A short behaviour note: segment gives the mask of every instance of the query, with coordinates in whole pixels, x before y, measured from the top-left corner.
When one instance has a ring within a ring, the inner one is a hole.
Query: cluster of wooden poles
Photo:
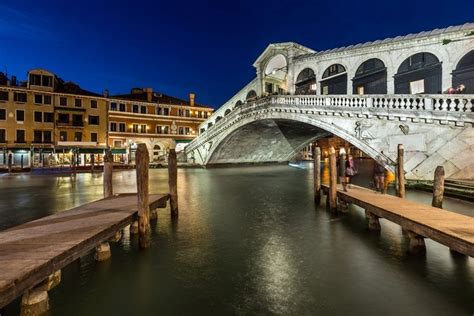
[[[329,211],[338,212],[337,197],[338,171],[337,169],[336,154],[334,147],[330,147],[329,152],[329,193],[326,202],[326,207]],[[404,155],[404,148],[402,144],[399,144],[397,150],[397,159],[395,171],[396,179],[396,188],[397,196],[401,198],[405,198],[405,186]],[[444,184],[445,174],[443,166],[438,166],[435,171],[434,177],[432,206],[435,207],[442,208],[444,192]],[[319,205],[321,200],[321,149],[315,144],[313,153],[314,161],[314,191],[315,203]],[[342,152],[339,157],[339,183],[343,184],[345,180],[345,167],[346,155]],[[384,188],[384,193],[386,193],[386,184]]]
[[[139,144],[136,151],[136,177],[137,189],[138,219],[133,222],[130,226],[130,234],[134,235],[139,234],[139,244],[140,248],[148,248],[150,245],[150,238],[151,234],[150,225],[150,220],[157,219],[157,209],[150,210],[149,205],[149,153],[145,144]],[[177,173],[177,157],[175,149],[171,148],[168,155],[168,175],[170,210],[171,216],[175,219],[178,215]],[[113,196],[113,183],[112,179],[113,169],[113,156],[110,150],[105,153],[104,161],[103,184],[104,198],[109,198]],[[109,242],[103,242],[96,249],[95,257],[97,261],[103,261],[109,259],[111,255]],[[115,235],[110,241],[119,241],[122,235],[122,231],[117,231]]]
[[[338,200],[337,195],[338,173],[337,169],[335,149],[332,146],[329,151],[329,186],[326,199],[326,209],[333,213],[344,213],[348,211],[348,203],[342,199]],[[405,184],[404,161],[404,149],[402,144],[398,144],[397,161],[395,170],[396,176],[396,188],[397,196],[401,198],[405,198]],[[443,197],[444,193],[444,167],[438,166],[435,171],[433,191],[432,207],[442,208]],[[319,147],[314,146],[314,189],[315,203],[319,206],[321,199],[321,151]],[[415,253],[424,252],[425,248],[424,238],[421,236],[411,231],[407,231],[403,230],[404,234],[408,235],[410,242],[410,252]],[[381,229],[378,215],[369,208],[365,208],[365,212],[368,222],[368,229],[378,231]],[[341,153],[340,158],[339,183],[343,184],[345,180],[345,155]],[[386,186],[385,184],[383,193],[386,193]]]

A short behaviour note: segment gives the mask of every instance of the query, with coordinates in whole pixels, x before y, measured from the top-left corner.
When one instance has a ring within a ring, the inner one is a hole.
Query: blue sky
[[[66,80],[74,81],[86,89],[98,92],[109,89],[112,94],[129,92],[131,87],[152,87],[157,91],[185,98],[189,92],[197,93],[197,102],[218,107],[255,76],[255,70],[251,65],[270,42],[294,41],[316,50],[321,50],[474,21],[474,1],[341,1],[176,1],[33,1],[0,1],[0,71],[26,79],[26,72],[32,68],[46,68]]]

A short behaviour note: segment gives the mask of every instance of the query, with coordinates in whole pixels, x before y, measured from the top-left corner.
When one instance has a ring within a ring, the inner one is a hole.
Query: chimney
[[[11,84],[10,82],[11,86],[16,86],[17,84],[17,80],[16,76],[11,76]]]
[[[153,93],[153,89],[151,88],[144,88],[144,92],[145,91],[147,96],[147,100],[148,102],[152,102]]]
[[[190,106],[194,106],[195,104],[195,94],[193,93],[189,93],[189,100]]]
[[[106,88],[103,92],[103,96],[106,98],[110,97],[109,96],[109,90],[107,89]]]

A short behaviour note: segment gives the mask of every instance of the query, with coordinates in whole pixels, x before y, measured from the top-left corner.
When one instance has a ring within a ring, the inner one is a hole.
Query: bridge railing
[[[243,104],[200,134],[194,141],[187,145],[191,148],[210,137],[222,126],[233,120],[238,116],[258,108],[274,106],[275,107],[296,108],[302,110],[329,112],[351,112],[358,115],[363,114],[374,116],[399,117],[401,121],[411,117],[413,121],[423,119],[427,122],[436,120],[443,124],[453,123],[457,126],[462,126],[466,124],[474,124],[474,95],[332,95],[328,96],[308,95],[276,95],[259,99],[255,101]]]
[[[290,95],[288,96],[271,96],[271,103],[275,104],[296,105],[322,107],[370,108],[391,109],[397,110],[416,111],[436,111],[459,112],[474,113],[474,95],[375,95],[333,96],[316,96],[312,95],[310,96]]]

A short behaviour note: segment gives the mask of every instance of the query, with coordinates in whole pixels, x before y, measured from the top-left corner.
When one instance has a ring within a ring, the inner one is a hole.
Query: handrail
[[[345,111],[349,112],[356,111],[362,111],[368,115],[393,115],[413,118],[417,119],[421,117],[427,120],[431,118],[445,122],[446,125],[448,120],[454,121],[456,126],[464,126],[464,123],[474,124],[474,95],[470,94],[464,95],[459,94],[453,95],[400,95],[328,95],[324,96],[318,95],[276,95],[261,98],[255,101],[243,104],[227,115],[216,121],[187,146],[191,147],[201,139],[206,137],[213,131],[218,130],[218,127],[224,125],[228,122],[249,109],[272,106],[279,107],[288,107],[296,109],[312,111]]]

